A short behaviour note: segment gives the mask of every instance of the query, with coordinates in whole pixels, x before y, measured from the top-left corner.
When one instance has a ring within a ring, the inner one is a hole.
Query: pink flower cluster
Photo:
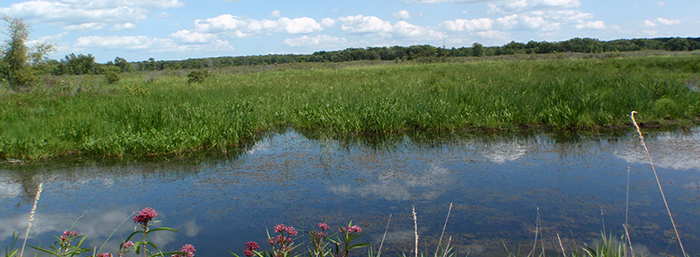
[[[114,256],[110,253],[101,253],[96,255],[98,257],[110,257]]]
[[[357,233],[361,233],[362,231],[361,227],[357,226],[358,225],[354,225],[352,226],[347,226],[343,229],[344,228],[339,228],[339,232],[342,233],[346,233],[350,234]]]
[[[279,225],[275,225],[274,228],[275,233],[287,232],[289,236],[297,236],[298,234],[298,233],[294,228],[290,226],[286,226],[283,224],[277,224]]]
[[[134,243],[130,241],[128,241],[124,243],[123,242],[122,247],[124,249],[128,249],[134,246]]]
[[[256,250],[260,249],[260,248],[256,242],[252,241],[246,243],[244,252],[245,256],[250,257],[253,255],[253,251]]]
[[[155,210],[149,207],[147,207],[142,210],[141,210],[139,214],[134,217],[133,219],[135,223],[140,223],[145,226],[150,221],[154,218],[158,216],[158,215]]]
[[[171,255],[171,257],[193,257],[196,251],[193,245],[189,244],[186,244],[181,247],[180,252],[183,252],[184,254]]]
[[[74,238],[81,236],[82,235],[78,232],[74,230],[70,230],[72,231],[64,231],[60,238],[62,242],[62,245],[69,245]]]
[[[326,230],[330,228],[330,226],[325,223],[319,223],[318,226],[321,230]]]

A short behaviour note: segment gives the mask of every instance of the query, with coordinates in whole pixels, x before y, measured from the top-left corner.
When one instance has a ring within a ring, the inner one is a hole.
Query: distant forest
[[[180,60],[162,60],[156,61],[153,57],[145,61],[129,62],[123,58],[117,57],[105,64],[94,63],[94,57],[90,54],[68,55],[62,60],[52,60],[37,68],[46,73],[57,75],[70,74],[74,75],[87,74],[104,74],[110,72],[126,72],[187,69],[220,68],[235,66],[277,64],[300,62],[340,62],[360,60],[413,60],[419,58],[426,58],[482,56],[493,56],[523,54],[564,53],[568,52],[587,53],[622,52],[645,50],[691,51],[700,49],[700,38],[674,38],[634,39],[620,39],[609,41],[602,41],[590,38],[576,38],[559,42],[540,42],[530,41],[526,43],[511,42],[502,46],[492,46],[486,47],[476,42],[470,47],[452,48],[436,47],[428,45],[352,48],[336,51],[319,51],[312,54],[277,54],[250,56],[203,58]]]

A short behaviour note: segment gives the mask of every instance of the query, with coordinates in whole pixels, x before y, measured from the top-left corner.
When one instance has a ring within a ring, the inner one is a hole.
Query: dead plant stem
[[[688,256],[685,251],[678,231],[673,218],[668,204],[664,193],[652,158],[647,147],[639,126],[636,121],[634,115],[638,112],[632,111],[630,116],[636,128],[642,145],[648,158],[648,160],[651,166],[661,195],[664,203],[672,225],[676,236],[682,251],[684,257]]]

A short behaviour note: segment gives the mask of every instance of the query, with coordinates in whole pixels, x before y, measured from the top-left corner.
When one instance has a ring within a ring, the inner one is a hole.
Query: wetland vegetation
[[[500,59],[469,58],[430,63],[369,61],[344,63],[302,63],[215,69],[195,74],[182,70],[172,71],[121,73],[116,81],[100,75],[47,76],[30,88],[13,90],[3,87],[0,92],[0,157],[27,160],[45,159],[68,155],[126,157],[171,154],[202,150],[226,151],[263,132],[286,127],[332,136],[385,135],[408,133],[460,133],[474,131],[511,131],[523,129],[590,130],[630,126],[629,111],[639,111],[638,121],[647,126],[693,126],[700,116],[700,56],[695,51],[671,55],[648,54],[640,56],[553,54],[546,58],[530,55]]]

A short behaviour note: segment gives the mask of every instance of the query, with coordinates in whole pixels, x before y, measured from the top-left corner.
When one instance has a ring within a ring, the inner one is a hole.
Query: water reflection
[[[700,133],[674,133],[667,132],[656,135],[646,143],[656,167],[684,170],[700,169]],[[649,164],[649,161],[641,144],[637,141],[619,145],[614,154],[618,157],[630,163],[640,163]]]
[[[165,162],[136,161],[109,163],[83,161],[77,164],[62,163],[33,166],[8,166],[0,172],[0,241],[6,242],[13,231],[24,231],[37,185],[44,182],[44,190],[30,238],[32,244],[51,244],[54,235],[66,230],[80,216],[76,229],[89,236],[88,245],[100,246],[115,228],[135,211],[147,206],[157,210],[164,226],[172,227],[184,233],[161,233],[152,239],[164,249],[178,249],[182,244],[193,243],[202,256],[227,255],[229,250],[239,251],[249,239],[264,243],[265,231],[277,223],[292,224],[300,229],[309,228],[318,222],[343,223],[352,220],[369,232],[367,239],[379,243],[389,213],[394,216],[385,247],[393,252],[409,251],[413,233],[411,204],[417,207],[423,248],[436,243],[449,202],[456,203],[447,230],[460,255],[486,256],[503,251],[502,241],[514,247],[531,244],[538,208],[542,227],[541,234],[549,244],[559,234],[567,247],[574,247],[599,236],[602,220],[617,232],[624,221],[627,168],[631,171],[630,232],[637,244],[655,254],[675,249],[667,235],[670,226],[645,157],[634,132],[618,135],[583,134],[563,136],[546,134],[512,135],[450,135],[433,138],[422,135],[404,135],[377,140],[358,137],[331,139],[316,134],[289,132],[263,137],[228,158],[196,158]],[[695,221],[700,213],[700,160],[700,132],[658,133],[647,135],[647,143],[660,173],[678,225],[688,249],[700,252],[700,240],[692,236],[700,233]],[[111,240],[121,240],[135,228],[128,219]],[[556,251],[559,243],[546,246]],[[114,248],[119,242],[107,244]]]

